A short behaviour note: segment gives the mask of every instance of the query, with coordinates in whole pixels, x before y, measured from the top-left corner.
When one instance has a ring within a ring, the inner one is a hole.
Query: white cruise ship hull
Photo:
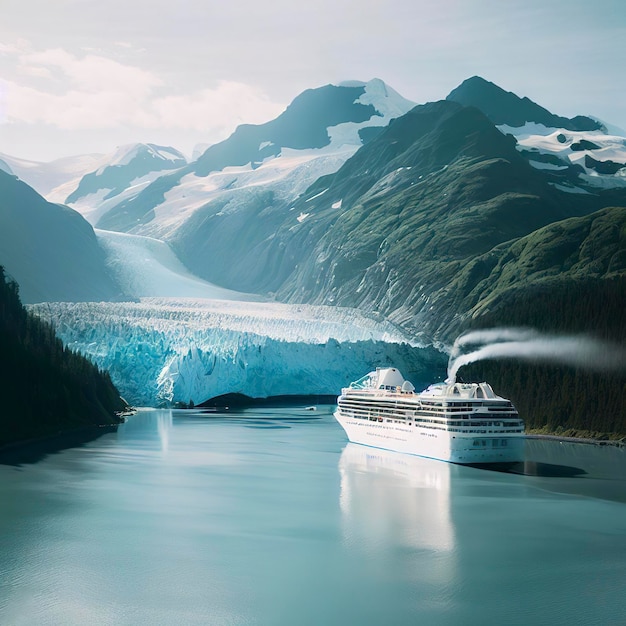
[[[425,428],[415,424],[411,425],[394,422],[383,422],[346,417],[338,409],[334,415],[351,442],[384,449],[461,464],[508,463],[524,461],[524,445],[525,439],[523,433],[516,434],[508,433],[467,433],[451,432],[443,429]]]

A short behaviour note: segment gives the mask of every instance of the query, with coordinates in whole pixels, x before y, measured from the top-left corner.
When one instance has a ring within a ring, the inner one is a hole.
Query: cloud
[[[79,92],[98,93],[102,91],[118,93],[130,91],[132,95],[142,96],[148,94],[151,89],[161,84],[161,80],[152,73],[136,67],[125,65],[103,56],[94,54],[88,54],[80,58],[62,49],[58,48],[21,56],[20,63],[25,67],[43,67],[56,72],[59,78]]]
[[[233,120],[237,123],[261,123],[273,118],[282,111],[283,107],[273,102],[261,90],[242,83],[229,81],[220,81],[215,89],[203,89],[194,93],[182,95],[169,95],[156,99],[152,107],[161,121],[173,127],[206,131],[223,128],[225,124],[232,125]]]
[[[239,82],[222,81],[212,88],[191,89],[183,93],[170,94],[165,79],[155,73],[139,67],[119,62],[100,53],[87,53],[80,56],[61,48],[34,50],[23,42],[17,44],[3,44],[0,53],[12,67],[11,77],[0,82],[3,103],[0,112],[0,122],[28,124],[42,124],[64,130],[110,129],[126,127],[136,127],[146,129],[180,129],[212,133],[222,137],[243,121],[250,123],[264,122],[281,112],[283,106],[273,102],[259,89]]]

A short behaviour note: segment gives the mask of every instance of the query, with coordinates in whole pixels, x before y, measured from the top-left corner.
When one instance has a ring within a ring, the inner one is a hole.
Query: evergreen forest
[[[63,432],[80,430],[120,423],[122,419],[116,414],[127,408],[107,373],[99,370],[92,362],[64,346],[50,325],[26,311],[20,302],[18,284],[9,278],[0,265],[0,391],[3,406],[0,410],[0,447],[16,442],[53,436]]]
[[[618,438],[626,436],[626,369],[598,370],[563,365],[526,362],[513,359],[476,362],[459,369],[459,378],[463,380],[488,380],[498,394],[511,399],[525,421],[529,430],[583,437]],[[595,338],[607,342],[626,353],[626,276],[618,276],[605,280],[553,281],[522,291],[514,298],[474,321],[474,329],[503,326],[530,327],[555,336],[577,335]]]

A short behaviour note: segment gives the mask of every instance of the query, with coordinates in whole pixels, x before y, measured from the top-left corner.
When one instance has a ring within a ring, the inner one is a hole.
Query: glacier
[[[126,293],[133,297],[175,297],[254,301],[264,299],[258,296],[222,288],[199,278],[188,271],[167,243],[160,240],[148,237],[95,229],[98,241],[106,256],[106,264],[117,282]]]
[[[196,404],[227,393],[240,393],[255,399],[279,395],[337,395],[340,389],[377,366],[396,366],[418,386],[446,377],[447,355],[432,347],[420,345],[391,323],[349,308],[194,298],[141,298],[138,302],[104,303],[46,303],[29,306],[31,311],[53,324],[58,335],[67,346],[89,357],[102,369],[108,370],[114,383],[127,401],[137,406],[159,406],[192,401]]]
[[[258,296],[221,288],[191,274],[166,242],[150,237],[95,229],[98,240],[105,252],[107,265],[124,291],[136,299],[132,302],[43,303],[31,306],[31,310],[54,325],[58,335],[67,346],[88,356],[102,369],[109,371],[113,381],[127,401],[134,405],[157,406],[192,401],[196,404],[227,393],[239,393],[256,398],[280,395],[333,395],[350,382],[377,366],[396,365],[418,386],[445,377],[447,358],[442,352],[418,344],[402,330],[380,316],[365,314],[353,309],[321,306],[279,304]]]

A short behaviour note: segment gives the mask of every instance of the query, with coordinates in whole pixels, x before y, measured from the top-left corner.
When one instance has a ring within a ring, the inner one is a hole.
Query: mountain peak
[[[473,76],[463,82],[448,95],[446,99],[459,103],[465,106],[473,106],[479,109],[496,125],[506,125],[519,128],[528,122],[540,123],[547,127],[563,128],[569,130],[578,131],[601,130],[603,126],[589,117],[579,116],[571,119],[555,115],[526,97],[521,98],[512,92],[506,91],[495,84],[479,76]]]
[[[361,87],[365,86],[366,83],[362,81],[356,80],[345,80],[333,85],[333,86],[344,87]]]
[[[180,166],[186,164],[186,160],[183,154],[177,150],[171,147],[162,146],[150,143],[132,143],[119,146],[106,165],[108,167],[119,165],[127,165],[134,159],[141,157],[156,160],[173,161]]]
[[[228,166],[242,166],[250,163],[257,164],[270,157],[278,156],[284,148],[299,150],[319,149],[342,145],[352,145],[358,148],[370,137],[396,117],[402,115],[414,107],[414,103],[405,99],[379,79],[375,78],[366,83],[359,81],[345,81],[338,85],[330,84],[306,90],[297,96],[277,118],[261,125],[240,125],[228,139],[209,147],[198,159],[195,170],[197,175],[204,176]]]
[[[77,187],[66,199],[66,203],[74,203],[91,194],[104,193],[106,199],[116,196],[132,182],[143,177],[183,167],[187,164],[186,157],[176,149],[149,143],[135,143],[119,146],[116,151],[99,169],[84,176]]]

